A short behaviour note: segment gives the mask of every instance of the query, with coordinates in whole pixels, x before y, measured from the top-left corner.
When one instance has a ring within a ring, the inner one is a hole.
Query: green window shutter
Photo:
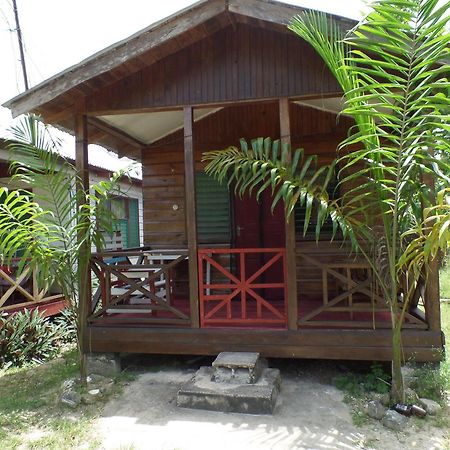
[[[229,243],[231,239],[230,195],[227,184],[221,184],[213,178],[208,176],[203,171],[196,174],[196,195],[197,217],[197,225],[198,239],[200,243]]]
[[[127,219],[118,219],[114,221],[114,229],[115,231],[119,231],[121,236],[121,247],[125,249],[126,248],[131,247],[129,246],[128,231],[128,223]]]
[[[128,202],[129,206],[129,230],[128,228],[129,234],[128,247],[134,248],[140,246],[139,232],[139,218],[138,199],[129,198]]]

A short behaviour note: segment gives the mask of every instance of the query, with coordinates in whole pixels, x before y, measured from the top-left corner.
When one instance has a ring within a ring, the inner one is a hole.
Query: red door
[[[272,215],[271,208],[272,198],[269,191],[265,191],[261,196],[259,202],[256,201],[255,195],[250,196],[246,195],[242,199],[236,196],[234,200],[235,244],[235,248],[264,248],[285,247],[285,231],[284,206],[282,202],[279,202]]]
[[[235,248],[283,248],[285,245],[285,230],[284,205],[281,201],[277,206],[272,214],[271,208],[272,198],[269,191],[265,191],[261,196],[259,202],[256,201],[255,195],[250,196],[246,195],[244,198],[234,197]],[[270,258],[270,254],[259,253],[246,255],[246,277],[250,276],[263,266]],[[283,267],[279,264],[275,264],[263,272],[259,281],[265,283],[276,283],[284,281]],[[270,296],[276,294],[276,292],[271,291]],[[235,268],[239,269],[237,262]],[[267,293],[261,293],[267,297]]]

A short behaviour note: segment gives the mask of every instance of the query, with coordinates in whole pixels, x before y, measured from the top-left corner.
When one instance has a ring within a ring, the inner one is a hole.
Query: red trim
[[[68,302],[62,298],[57,298],[59,299],[51,300],[47,303],[43,303],[36,305],[30,304],[30,305],[19,307],[16,309],[11,309],[6,311],[8,315],[17,313],[21,311],[27,310],[32,311],[37,310],[39,314],[43,317],[50,317],[56,315],[60,313],[68,306]]]
[[[219,324],[226,326],[231,326],[275,324],[287,327],[287,289],[285,248],[272,248],[212,249],[203,248],[198,250],[199,277],[200,323],[202,327],[213,326]],[[231,255],[234,254],[239,255],[239,276],[233,274],[213,259],[213,255]],[[254,274],[247,274],[246,256],[250,254],[274,254]],[[283,280],[276,282],[255,282],[260,276],[277,263],[281,263],[283,267]],[[228,279],[229,283],[205,282],[205,275],[207,268],[207,263]],[[270,299],[264,298],[262,293],[255,290],[282,290],[283,301],[281,307],[271,304]],[[224,293],[216,292],[221,290],[228,290]],[[216,302],[215,306],[210,302]]]

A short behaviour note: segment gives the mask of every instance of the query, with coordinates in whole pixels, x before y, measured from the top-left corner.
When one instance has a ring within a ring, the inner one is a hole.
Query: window
[[[111,211],[113,219],[113,233],[105,235],[105,249],[129,248],[140,247],[139,230],[139,216],[138,199],[125,197],[116,197],[108,201],[106,206]]]
[[[230,243],[231,239],[230,195],[228,187],[225,183],[221,185],[218,181],[202,172],[196,173],[196,195],[197,217],[197,227],[198,239],[200,243]]]

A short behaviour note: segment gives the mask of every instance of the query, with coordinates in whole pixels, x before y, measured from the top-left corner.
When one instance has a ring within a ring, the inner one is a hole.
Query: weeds
[[[383,368],[381,364],[377,363],[372,363],[369,373],[363,374],[358,374],[352,373],[338,376],[334,380],[336,387],[352,397],[361,397],[370,392],[374,392],[382,394],[388,393],[390,389],[390,376]]]
[[[443,360],[440,365],[430,364],[423,364],[414,368],[414,379],[411,383],[411,388],[417,393],[419,397],[430,399],[436,401],[442,405],[445,404],[446,398],[450,385],[450,365],[449,361]]]
[[[93,405],[84,405],[73,411],[59,404],[59,398],[63,381],[77,377],[79,373],[78,358],[75,350],[71,350],[59,358],[39,366],[18,368],[0,371],[0,440],[2,449],[14,449],[18,448],[43,449],[97,448],[99,443],[92,439],[90,435],[90,425],[100,412],[103,405],[101,402]],[[121,386],[120,380],[113,394],[120,390]],[[130,378],[132,374],[119,378],[125,380]]]

